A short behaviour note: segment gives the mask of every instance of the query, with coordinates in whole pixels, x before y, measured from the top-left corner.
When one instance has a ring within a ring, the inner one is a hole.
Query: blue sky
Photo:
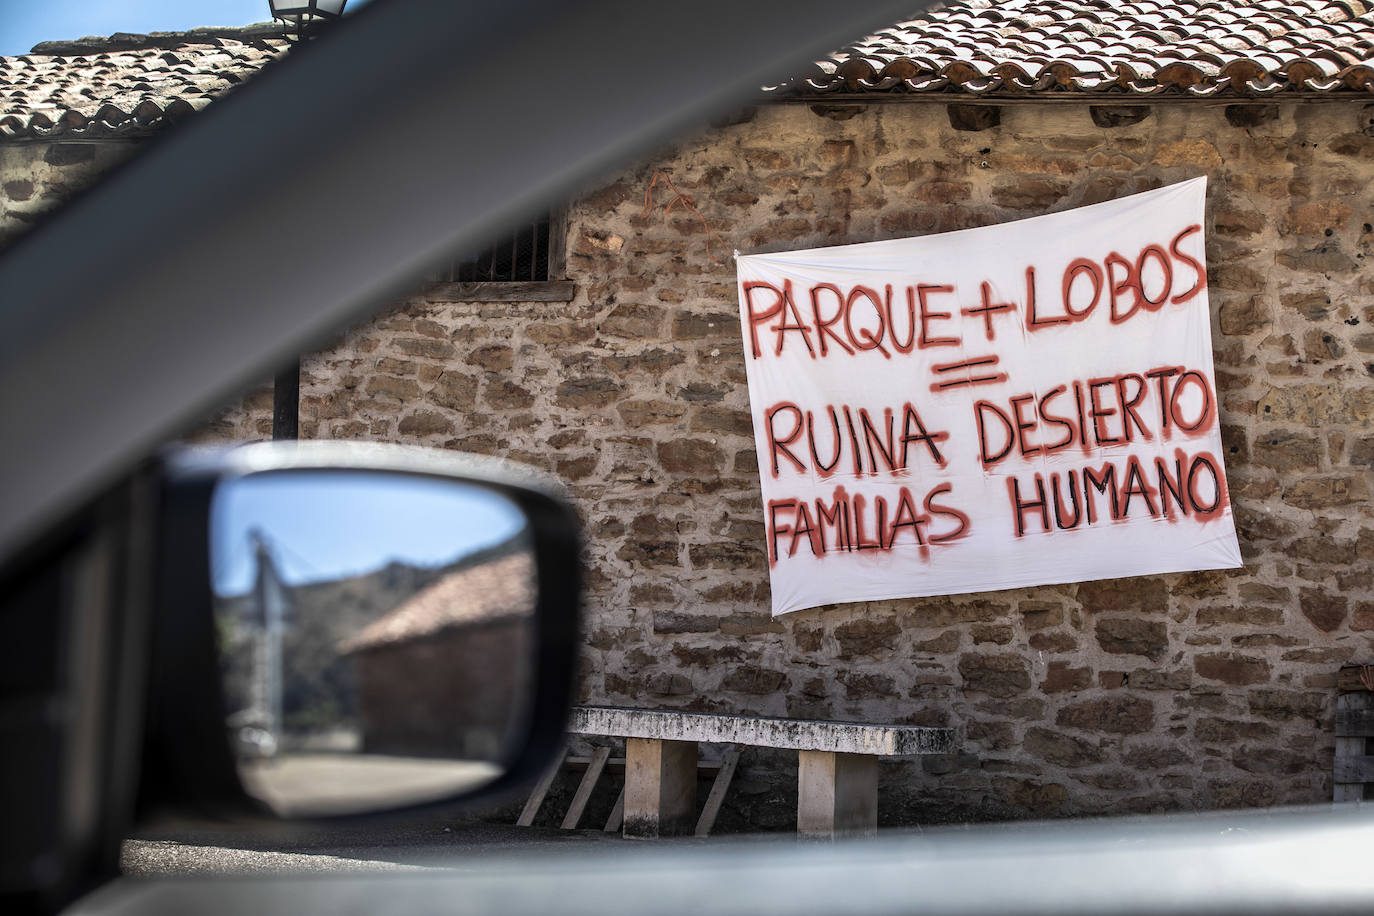
[[[211,562],[215,592],[224,595],[245,592],[252,584],[256,568],[250,531],[261,531],[272,548],[284,581],[291,584],[343,577],[377,570],[395,559],[415,566],[442,566],[474,550],[505,541],[525,528],[524,515],[507,499],[472,484],[419,476],[338,471],[306,471],[250,475],[222,485],[215,495],[211,521]]]
[[[25,54],[39,41],[66,40],[93,35],[106,36],[116,32],[176,31],[201,26],[234,26],[271,21],[268,0],[0,0],[0,56]],[[367,0],[349,0],[347,11],[361,7]]]

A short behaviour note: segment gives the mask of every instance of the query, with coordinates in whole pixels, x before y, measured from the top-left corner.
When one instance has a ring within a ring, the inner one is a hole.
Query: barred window
[[[504,282],[545,281],[550,279],[550,261],[551,221],[548,213],[531,222],[519,227],[512,233],[471,258],[456,261],[436,279],[451,282]]]

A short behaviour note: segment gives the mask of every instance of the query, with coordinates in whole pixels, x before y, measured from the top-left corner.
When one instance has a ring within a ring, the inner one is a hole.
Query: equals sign
[[[944,379],[929,386],[932,392],[938,392],[958,387],[1004,382],[1008,377],[1006,373],[988,371],[999,364],[999,356],[991,355],[964,361],[933,365],[932,370],[938,379]],[[958,372],[965,369],[969,374],[963,377],[949,377],[949,373]],[[982,374],[974,375],[975,370]]]

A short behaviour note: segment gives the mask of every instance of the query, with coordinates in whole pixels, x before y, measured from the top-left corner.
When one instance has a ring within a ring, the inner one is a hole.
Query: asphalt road
[[[481,869],[488,858],[497,856],[507,863],[515,856],[532,855],[547,863],[550,858],[602,848],[609,854],[617,847],[642,848],[647,841],[630,840],[595,829],[564,831],[552,828],[522,828],[509,824],[473,820],[460,823],[431,819],[381,827],[352,828],[276,835],[259,832],[196,828],[152,830],[125,841],[121,863],[125,874],[135,876],[278,874]],[[652,842],[696,845],[715,841],[686,837]]]

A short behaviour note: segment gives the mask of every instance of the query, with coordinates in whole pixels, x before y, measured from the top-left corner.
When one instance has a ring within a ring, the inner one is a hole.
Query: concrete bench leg
[[[800,750],[799,762],[798,833],[805,835],[825,837],[844,836],[870,836],[877,832],[877,758],[867,755]]]
[[[627,837],[653,837],[691,833],[696,819],[697,744],[690,741],[627,738],[626,743],[626,777],[624,799],[623,835]]]

